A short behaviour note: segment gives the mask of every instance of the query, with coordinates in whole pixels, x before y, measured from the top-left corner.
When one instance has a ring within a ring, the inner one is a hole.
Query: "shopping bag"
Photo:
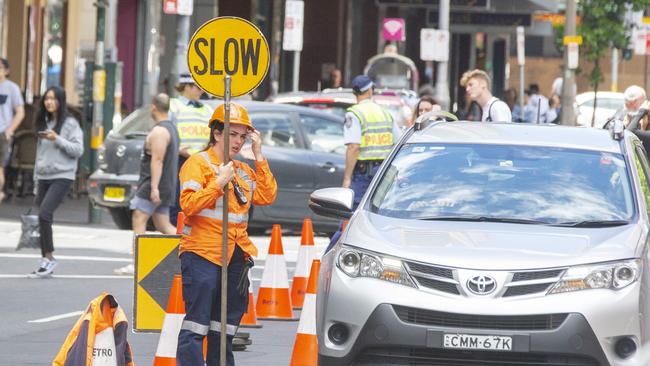
[[[21,216],[21,235],[16,250],[19,250],[23,248],[31,248],[40,249],[40,241],[39,220],[38,215],[31,214],[31,209],[26,213]]]

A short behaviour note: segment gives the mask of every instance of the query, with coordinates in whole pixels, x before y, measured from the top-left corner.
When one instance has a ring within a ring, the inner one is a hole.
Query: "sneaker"
[[[131,264],[126,265],[126,266],[114,269],[114,273],[120,275],[134,275],[134,266],[135,265]]]
[[[28,277],[35,278],[40,278],[50,276],[53,272],[54,268],[59,264],[55,259],[51,260],[46,258],[42,258],[39,268],[32,272]]]

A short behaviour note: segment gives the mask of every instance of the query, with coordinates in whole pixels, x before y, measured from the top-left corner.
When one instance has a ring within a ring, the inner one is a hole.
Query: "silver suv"
[[[350,219],[345,232],[323,257],[317,299],[317,321],[320,365],[647,365],[643,347],[649,341],[650,305],[647,270],[650,197],[650,167],[640,141],[630,132],[538,125],[458,122],[442,122],[406,132],[380,169],[358,208],[352,212],[352,191],[345,188],[328,188],[313,192],[309,206],[318,214]]]

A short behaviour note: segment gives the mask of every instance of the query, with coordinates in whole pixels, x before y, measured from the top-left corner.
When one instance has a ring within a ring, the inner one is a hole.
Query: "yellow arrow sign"
[[[563,44],[566,45],[570,44],[571,43],[575,43],[579,45],[581,45],[583,41],[583,39],[581,35],[577,35],[575,36],[564,36],[563,40]]]
[[[224,75],[230,75],[232,80],[231,93],[233,97],[244,95],[252,91],[262,82],[268,71],[270,61],[268,44],[263,34],[255,25],[248,21],[237,17],[219,17],[210,20],[203,24],[195,33],[191,39],[188,46],[187,60],[190,73],[197,84],[205,91],[217,97],[224,97]]]

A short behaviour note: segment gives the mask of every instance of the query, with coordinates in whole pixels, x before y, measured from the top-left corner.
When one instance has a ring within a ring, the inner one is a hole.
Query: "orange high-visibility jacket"
[[[223,191],[216,182],[217,166],[221,163],[213,150],[210,148],[191,156],[184,164],[179,174],[181,187],[180,204],[185,216],[184,226],[180,243],[179,254],[190,251],[220,266],[222,259],[222,244]],[[247,203],[243,205],[238,202],[230,183],[228,202],[228,261],[230,261],[236,245],[240,246],[242,250],[252,256],[257,256],[257,249],[248,237],[247,231],[249,211],[252,203],[256,205],[270,205],[275,201],[277,190],[277,184],[271,172],[267,161],[255,162],[255,171],[245,163],[234,160],[235,178],[247,197]]]
[[[96,335],[112,326],[115,346],[115,358],[117,366],[134,366],[133,358],[130,346],[127,341],[128,327],[128,321],[125,314],[112,295],[103,292],[100,296],[91,301],[86,310],[73,327],[53,362],[52,366],[93,366],[93,353],[101,351],[94,348]]]

